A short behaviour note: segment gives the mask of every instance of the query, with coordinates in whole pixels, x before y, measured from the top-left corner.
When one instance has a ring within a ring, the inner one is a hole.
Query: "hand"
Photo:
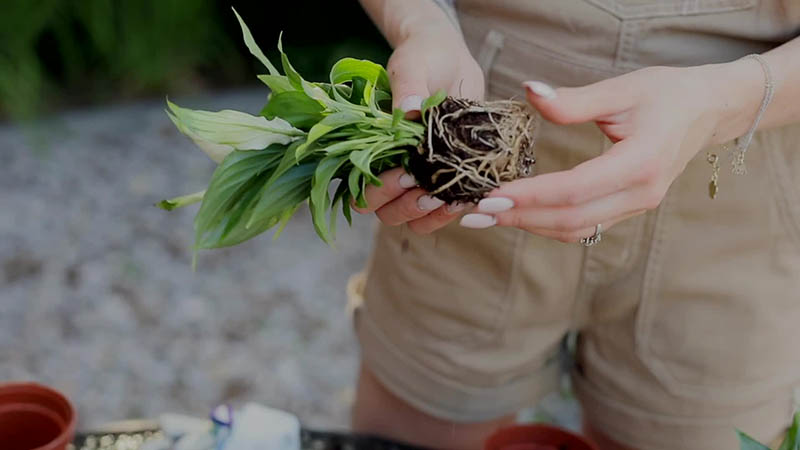
[[[495,190],[478,204],[477,213],[464,216],[461,225],[473,228],[483,228],[495,225],[521,228],[532,233],[566,242],[574,242],[594,234],[596,224],[602,224],[604,230],[626,219],[657,207],[671,184],[695,155],[706,146],[721,143],[744,133],[754,119],[764,91],[764,79],[757,61],[740,60],[733,63],[685,68],[652,67],[583,87],[553,89],[541,82],[524,82],[528,99],[546,119],[558,124],[570,124],[593,121],[615,144],[606,152],[569,170],[541,175],[508,183]]]
[[[419,110],[423,99],[440,89],[444,89],[451,95],[468,98],[483,99],[484,82],[482,71],[470,54],[461,37],[450,23],[431,24],[410,34],[396,46],[387,66],[392,88],[394,106],[406,112],[409,118],[419,117]],[[446,205],[440,200],[427,194],[417,187],[413,178],[399,168],[385,172],[379,177],[384,184],[380,187],[369,185],[364,193],[369,208],[356,210],[362,213],[375,212],[380,221],[388,225],[398,225],[406,223],[412,231],[419,233],[429,233],[444,226],[459,216],[465,205]]]

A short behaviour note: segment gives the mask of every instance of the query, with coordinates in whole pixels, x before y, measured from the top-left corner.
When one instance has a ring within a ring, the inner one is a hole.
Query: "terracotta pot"
[[[76,414],[70,402],[60,393],[50,388],[34,383],[8,383],[0,385],[0,441],[3,450],[64,450],[71,441],[75,432]]]
[[[518,425],[501,428],[491,435],[484,445],[484,450],[598,450],[597,446],[584,437],[554,426],[539,424],[533,425]]]

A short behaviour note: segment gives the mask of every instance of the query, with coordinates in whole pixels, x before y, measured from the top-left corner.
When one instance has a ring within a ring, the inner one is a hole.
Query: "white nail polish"
[[[514,204],[513,200],[503,197],[491,197],[489,198],[485,198],[479,201],[477,211],[484,213],[494,213],[506,211],[513,208]]]
[[[417,185],[415,178],[410,174],[404,173],[399,178],[398,183],[401,188],[408,189],[413,187]]]
[[[427,195],[420,196],[417,201],[417,204],[420,210],[425,211],[430,211],[438,208],[444,204],[444,201],[434,197]]]
[[[463,217],[460,222],[460,225],[467,228],[479,229],[488,228],[496,225],[496,218],[490,215],[484,214],[472,213],[474,214],[468,214]]]
[[[405,112],[414,111],[419,111],[421,108],[421,104],[423,100],[421,96],[416,95],[412,95],[407,97],[402,100],[399,106],[400,109]]]
[[[462,202],[458,201],[455,202],[446,206],[446,210],[448,214],[453,214],[461,211],[465,209],[466,208],[466,204]]]
[[[547,99],[552,99],[556,98],[556,91],[550,86],[545,83],[538,81],[527,81],[522,84],[527,88],[534,94],[540,97]]]

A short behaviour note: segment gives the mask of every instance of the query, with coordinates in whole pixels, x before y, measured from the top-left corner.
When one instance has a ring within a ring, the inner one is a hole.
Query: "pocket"
[[[763,400],[765,393],[797,384],[800,379],[800,359],[797,355],[796,323],[800,323],[800,247],[787,241],[794,240],[785,220],[782,193],[778,185],[782,176],[775,168],[773,158],[781,149],[771,148],[775,138],[761,133],[754,141],[747,155],[748,175],[735,177],[728,171],[721,174],[720,194],[712,201],[703,192],[711,173],[702,151],[672,186],[656,215],[635,326],[635,347],[637,356],[669,393],[676,396],[722,404],[741,404]],[[796,220],[798,212],[796,205],[787,207]]]
[[[792,125],[768,132],[765,137],[773,151],[767,152],[766,156],[772,173],[774,173],[774,188],[778,214],[786,229],[787,239],[794,243],[796,249],[800,249],[800,152],[797,146],[800,141],[800,125]]]
[[[405,339],[456,344],[470,346],[494,340],[503,326],[502,319],[511,304],[510,294],[518,276],[514,276],[525,235],[519,230],[497,228],[477,231],[465,229],[455,224],[430,235],[415,235],[404,226],[396,227],[381,226],[373,252],[364,289],[364,303],[371,316],[381,327],[394,329],[390,333]]]
[[[622,20],[643,19],[676,16],[684,16],[728,12],[753,8],[759,0],[585,0]]]

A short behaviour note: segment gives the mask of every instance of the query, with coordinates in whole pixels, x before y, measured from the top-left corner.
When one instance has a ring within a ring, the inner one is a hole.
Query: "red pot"
[[[518,425],[501,428],[491,435],[484,445],[484,450],[598,450],[597,446],[584,437],[554,426],[539,424],[533,425]]]
[[[60,393],[50,388],[34,383],[8,383],[0,385],[0,443],[3,450],[65,450],[75,434],[76,413],[70,402]]]

